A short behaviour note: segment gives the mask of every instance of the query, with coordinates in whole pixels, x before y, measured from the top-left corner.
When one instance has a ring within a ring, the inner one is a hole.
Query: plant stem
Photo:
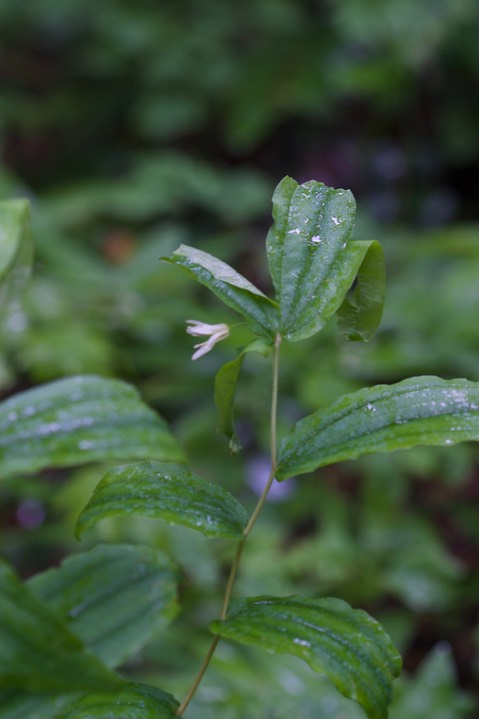
[[[243,537],[238,544],[235,556],[230,571],[225,590],[222,608],[220,615],[220,620],[226,619],[233,588],[240,564],[246,540],[250,533],[265,503],[275,475],[277,463],[277,412],[279,377],[279,351],[282,338],[278,332],[275,339],[272,372],[272,388],[270,434],[271,466],[269,478],[243,533]],[[176,716],[182,716],[193,697],[207,669],[216,649],[220,636],[215,635],[191,687],[184,699],[176,711]]]
[[[273,360],[272,377],[271,419],[270,430],[270,445],[272,473],[276,470],[277,458],[277,414],[278,398],[279,376],[279,356],[281,341],[281,336],[278,332],[275,339]]]
[[[176,712],[177,716],[182,716],[182,715],[189,704],[195,693],[208,667],[220,638],[219,635],[215,635],[212,642],[192,685],[186,696]]]
[[[231,567],[225,591],[222,609],[220,616],[221,621],[222,620],[226,619],[228,609],[234,583],[239,567],[245,543],[245,537],[239,542],[233,563]]]
[[[244,531],[244,538],[246,539],[253,527],[266,501],[270,489],[275,476],[277,464],[277,411],[278,395],[279,373],[279,350],[281,342],[281,335],[278,333],[275,340],[273,360],[272,377],[271,421],[270,424],[270,438],[271,468],[269,477],[261,496],[254,510]]]

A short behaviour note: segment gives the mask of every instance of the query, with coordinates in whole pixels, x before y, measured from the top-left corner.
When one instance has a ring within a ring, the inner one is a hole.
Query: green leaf
[[[170,257],[162,257],[165,261],[178,265],[197,280],[206,286],[227,305],[242,315],[255,332],[268,337],[274,337],[277,320],[277,309],[276,304],[245,278],[228,265],[206,252],[182,244]]]
[[[408,379],[393,385],[380,385],[343,396],[330,406],[300,420],[280,445],[276,478],[281,481],[294,475],[312,471],[316,468],[337,462],[356,458],[362,454],[406,449],[418,445],[451,445],[465,441],[479,441],[479,383],[461,379],[447,380],[436,377],[425,376]]]
[[[153,687],[136,683],[131,683],[115,695],[109,694],[91,694],[82,698],[70,705],[59,715],[57,719],[118,719],[174,719],[179,702],[171,695]]]
[[[22,290],[30,273],[33,254],[33,248],[29,231],[29,204],[27,200],[17,200],[0,202],[0,306],[17,297]]]
[[[28,581],[28,587],[32,595],[50,607],[56,614],[69,622],[69,629],[100,659],[109,666],[116,667],[141,648],[150,637],[176,615],[176,591],[178,571],[175,565],[159,551],[138,545],[119,545],[99,545],[91,550],[68,557],[60,566],[37,575]]]
[[[230,447],[234,455],[243,449],[240,443],[236,436],[233,421],[234,398],[238,381],[243,363],[244,355],[240,354],[238,357],[222,366],[215,376],[214,393],[214,401],[219,411],[218,422],[218,431],[230,439]]]
[[[299,185],[291,177],[285,177],[276,189],[273,198],[273,223],[266,241],[269,265],[279,305],[280,319],[279,331],[289,341],[298,341],[309,337],[319,331],[340,306],[357,273],[371,244],[349,241],[352,232],[355,212],[354,196],[348,191],[330,188],[319,182],[311,181]]]
[[[374,335],[381,321],[383,310],[386,285],[386,273],[384,255],[381,245],[376,241],[366,243],[368,249],[357,274],[357,283],[351,298],[346,297],[338,310],[339,326],[346,339],[353,341],[369,341]]]
[[[18,394],[0,403],[0,458],[3,476],[26,472],[34,472],[47,467],[60,467],[99,461],[152,458],[170,461],[183,461],[183,455],[163,420],[143,403],[137,391],[125,382],[93,376],[79,376],[53,382]]]
[[[48,607],[33,596],[10,568],[4,562],[0,562],[0,689],[20,688],[32,691],[47,692],[51,691],[70,692],[81,690],[108,691],[116,689],[121,681],[96,657],[85,649],[82,643],[68,629],[65,623]]]
[[[154,462],[146,462],[138,464],[121,466],[109,471],[102,479],[96,488],[89,502],[80,515],[77,525],[77,535],[107,516],[119,515],[123,516],[138,515],[154,518],[160,518],[174,524],[186,526],[201,532],[206,536],[241,539],[248,520],[246,512],[236,499],[221,487],[210,483],[196,475],[184,466]]]
[[[362,610],[354,610],[344,601],[332,598],[306,599],[296,596],[281,598],[264,596],[250,598],[232,603],[228,616],[225,621],[215,620],[210,626],[211,632],[244,644],[259,646],[269,651],[289,654],[302,658],[316,671],[327,675],[343,695],[357,701],[364,709],[370,719],[385,719],[392,694],[392,681],[401,671],[401,660],[389,637],[378,623]]]
[[[37,693],[27,692],[16,689],[0,689],[0,719],[56,719],[59,708],[63,706],[71,699],[71,695],[59,695],[55,693],[49,693],[45,692]]]
[[[139,545],[100,545],[89,551],[71,556],[58,567],[39,574],[28,581],[27,586],[31,594],[50,608],[56,615],[68,622],[69,630],[85,644],[91,652],[108,666],[117,667],[139,649],[176,614],[176,590],[178,570],[160,551]],[[0,719],[24,719],[29,716],[38,719],[51,719],[57,716],[58,709],[70,700],[67,695],[28,692],[17,689],[0,690]]]
[[[412,677],[402,677],[398,685],[389,719],[432,719],[471,719],[477,711],[477,699],[472,694],[461,689],[458,685],[456,662],[450,646],[445,641],[436,644],[415,671]]]
[[[233,420],[233,411],[236,388],[244,358],[249,352],[258,352],[265,355],[269,353],[272,345],[261,339],[257,339],[243,349],[235,359],[222,366],[215,376],[214,401],[219,411],[218,430],[227,437],[230,438],[230,447],[232,452],[236,453],[241,450],[241,446],[235,434]]]

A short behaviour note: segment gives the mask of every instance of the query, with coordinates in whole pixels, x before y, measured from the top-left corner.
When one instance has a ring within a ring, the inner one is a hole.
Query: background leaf
[[[0,570],[0,688],[16,688],[44,692],[52,691],[67,692],[82,690],[108,691],[117,688],[121,680],[108,670],[100,660],[86,650],[81,642],[69,631],[65,622],[45,604],[33,597],[11,569],[2,561]]]
[[[80,699],[68,707],[59,715],[58,719],[110,719],[122,717],[122,719],[174,719],[179,704],[172,695],[150,686],[134,683],[127,686],[115,695],[109,694],[91,694]]]
[[[183,466],[156,462],[146,462],[138,464],[121,466],[108,471],[95,490],[89,502],[80,515],[77,525],[77,531],[79,535],[86,529],[105,517],[115,515],[125,516],[138,515],[162,519],[168,522],[189,527],[211,537],[219,537],[241,539],[248,520],[246,512],[236,499],[220,486],[209,483]]]
[[[390,719],[428,719],[432,716],[436,719],[470,719],[478,705],[473,696],[456,687],[457,679],[453,656],[451,648],[445,641],[434,646],[420,666],[413,677],[403,676],[398,683],[394,704],[390,713]]]
[[[145,458],[150,457],[171,461],[182,461],[183,455],[163,420],[143,403],[138,393],[132,386],[120,381],[92,376],[79,376],[57,381],[19,393],[0,404],[0,458],[3,476],[24,472],[34,472],[47,467],[67,466],[100,460]]]
[[[269,266],[276,292],[280,315],[280,331],[288,341],[297,341],[309,337],[319,331],[340,306],[359,269],[368,249],[368,243],[349,242],[353,228],[355,209],[355,201],[351,192],[339,189],[334,189],[313,180],[300,185],[290,177],[286,177],[278,185],[273,196],[273,223],[266,240]]]
[[[43,691],[41,693],[29,692],[12,688],[0,689],[0,719],[55,719],[60,708],[70,701],[73,695],[68,694],[61,694]]]
[[[4,305],[6,301],[13,299],[20,293],[30,273],[33,254],[33,247],[28,229],[29,221],[29,203],[25,200],[8,200],[0,203],[0,307]]]
[[[293,596],[284,598],[268,597],[256,597],[234,602],[225,621],[214,621],[210,626],[211,630],[220,636],[246,644],[253,644],[273,652],[292,654],[305,660],[314,670],[327,675],[343,695],[357,701],[364,709],[370,719],[385,719],[392,694],[392,681],[400,672],[401,660],[390,639],[380,625],[362,610],[354,610],[344,601],[330,598],[318,599],[309,599]]]
[[[138,650],[176,614],[176,589],[178,570],[160,551],[139,545],[98,545],[89,551],[70,556],[58,567],[39,574],[28,581],[27,588],[33,596],[53,610],[56,616],[68,622],[69,630],[85,644],[92,653],[110,667],[116,667]],[[70,701],[67,695],[44,692],[38,693],[9,688],[0,692],[0,719],[50,719],[57,716],[58,709]]]
[[[461,379],[450,380],[427,376],[408,379],[393,385],[380,385],[345,395],[328,407],[300,420],[292,431],[283,440],[280,446],[277,479],[281,481],[296,474],[301,474],[332,463],[356,458],[362,454],[405,449],[419,445],[452,445],[464,441],[479,440],[479,383]]]
[[[186,245],[182,245],[169,257],[163,257],[164,260],[180,266],[192,276],[207,287],[228,306],[240,313],[257,333],[271,338],[274,334],[276,323],[276,304],[229,265],[208,253]]]
[[[91,550],[70,556],[60,566],[37,575],[27,582],[30,592],[69,622],[69,628],[93,653],[109,666],[116,667],[141,648],[146,641],[176,614],[176,587],[178,579],[178,568],[160,551],[139,545],[116,544],[112,545],[99,545]]]

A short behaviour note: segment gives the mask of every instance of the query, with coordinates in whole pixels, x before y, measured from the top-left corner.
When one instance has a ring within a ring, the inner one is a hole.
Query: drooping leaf
[[[234,430],[233,417],[233,406],[237,383],[240,375],[241,369],[243,363],[244,355],[240,354],[233,360],[222,366],[215,376],[214,395],[214,401],[219,411],[218,420],[218,431],[230,439],[230,447],[233,454],[238,453],[242,448]]]
[[[37,575],[28,581],[27,586],[33,596],[44,603],[68,624],[70,631],[84,643],[91,652],[108,666],[117,667],[141,647],[176,614],[177,568],[160,551],[139,545],[98,545],[94,549],[68,557],[60,566]],[[56,719],[59,709],[70,701],[70,695],[42,692],[38,693],[17,689],[0,690],[0,719]]]
[[[210,626],[212,633],[246,644],[259,646],[269,651],[290,654],[304,659],[314,670],[327,675],[342,694],[358,702],[366,712],[370,719],[385,719],[392,694],[392,681],[400,672],[401,660],[389,637],[378,623],[362,610],[354,610],[344,601],[332,598],[316,599],[306,599],[296,596],[281,598],[264,596],[250,598],[232,603],[228,616],[225,621],[215,620]]]
[[[19,393],[0,403],[0,458],[3,476],[24,472],[34,472],[47,467],[59,467],[98,461],[152,458],[178,462],[183,460],[183,455],[163,420],[143,403],[137,391],[125,382],[93,376],[79,376],[57,381]]]
[[[82,534],[86,529],[107,516],[123,516],[138,515],[154,518],[160,518],[174,524],[186,526],[201,532],[207,536],[240,539],[248,520],[246,512],[236,499],[221,487],[210,483],[192,472],[184,466],[157,462],[144,462],[137,464],[120,466],[111,470],[105,475],[96,488],[90,500],[80,515],[77,525],[77,535]]]
[[[354,221],[355,203],[353,195],[348,191],[330,188],[319,182],[310,181],[300,185],[290,177],[286,177],[278,184],[273,197],[273,224],[268,234],[266,245],[270,270],[276,292],[280,316],[279,331],[288,342],[302,340],[318,332],[329,318],[339,309],[364,259],[371,243],[350,241]]]
[[[167,557],[157,550],[142,546],[141,545],[99,545],[91,550],[68,557],[61,566],[39,574],[29,580],[28,587],[31,593],[61,617],[69,622],[70,631],[80,639],[94,654],[110,667],[116,667],[141,648],[154,632],[166,624],[176,614],[176,588],[178,577],[178,570]]]
[[[465,441],[479,441],[479,383],[463,380],[445,380],[437,377],[426,376],[408,379],[393,385],[380,385],[343,396],[330,406],[300,420],[280,444],[277,477],[280,482],[294,475],[312,471],[316,468],[337,462],[356,458],[362,454],[410,448],[417,445],[450,445]]]
[[[208,253],[186,245],[182,245],[169,257],[162,257],[165,261],[178,265],[197,280],[206,286],[227,305],[242,315],[255,332],[267,337],[271,337],[275,334],[277,309],[276,304],[245,278],[227,264]]]
[[[339,326],[346,339],[353,341],[369,341],[374,335],[381,321],[384,303],[386,284],[386,275],[384,255],[381,245],[374,241],[367,244],[368,248],[357,275],[357,283],[351,297],[346,297],[338,310]]]
[[[0,562],[0,689],[19,689],[42,692],[108,691],[115,690],[122,682],[95,655],[86,650],[80,640],[69,631],[67,624],[46,605],[35,598],[7,564]]]
[[[243,361],[247,353],[252,352],[258,352],[265,355],[271,350],[271,345],[262,339],[257,339],[242,350],[235,359],[222,366],[215,376],[214,401],[219,411],[218,430],[227,437],[230,438],[230,449],[234,454],[241,450],[241,446],[236,436],[233,423],[233,407],[236,388],[240,373]]]
[[[57,719],[118,719],[167,719],[174,719],[179,702],[170,694],[150,686],[136,683],[130,683],[115,695],[109,694],[91,694],[80,699],[66,707],[59,715]]]
[[[18,199],[0,202],[0,307],[10,300],[15,299],[21,291],[30,273],[33,254],[33,245],[31,241],[29,230],[29,203],[25,200]]]

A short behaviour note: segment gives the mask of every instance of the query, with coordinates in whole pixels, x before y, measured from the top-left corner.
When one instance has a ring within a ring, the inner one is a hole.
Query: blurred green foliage
[[[26,302],[1,322],[0,382],[2,392],[81,372],[129,378],[170,421],[195,467],[224,484],[250,508],[263,473],[264,406],[269,400],[264,358],[248,355],[238,393],[238,417],[244,450],[232,472],[225,443],[215,431],[216,415],[211,395],[213,371],[233,356],[237,345],[230,339],[198,363],[191,364],[191,342],[184,332],[186,318],[225,323],[233,318],[203,291],[157,260],[184,242],[217,254],[265,290],[264,249],[272,188],[284,174],[352,189],[359,204],[357,239],[379,238],[386,249],[389,281],[386,309],[378,339],[362,347],[343,344],[333,323],[304,347],[284,347],[280,427],[289,428],[297,417],[363,384],[397,381],[413,373],[479,379],[479,232],[476,189],[479,178],[478,11],[476,0],[438,0],[432,4],[400,0],[253,0],[246,1],[182,0],[178,2],[47,0],[0,2],[0,191],[3,197],[28,196],[32,199],[36,265]],[[479,655],[477,606],[479,601],[478,528],[479,454],[473,445],[445,449],[424,449],[342,465],[283,485],[250,540],[238,586],[240,593],[300,591],[315,597],[331,592],[365,606],[383,621],[406,657],[406,677],[391,714],[393,719],[414,715],[461,719],[473,716]],[[160,527],[148,520],[107,521],[97,529],[96,538],[144,542],[168,549],[185,570],[183,626],[174,625],[127,668],[140,680],[168,673],[173,693],[182,695],[204,652],[204,626],[216,613],[222,570],[230,559],[228,546],[203,541],[183,530]],[[245,649],[224,647],[194,706],[196,716],[253,717],[359,717],[359,710],[345,706],[329,685],[292,660],[263,658]],[[71,526],[102,470],[81,468],[73,472],[49,472],[2,484],[0,511],[2,552],[27,575],[77,549]],[[247,330],[237,330],[240,345],[252,339]]]

